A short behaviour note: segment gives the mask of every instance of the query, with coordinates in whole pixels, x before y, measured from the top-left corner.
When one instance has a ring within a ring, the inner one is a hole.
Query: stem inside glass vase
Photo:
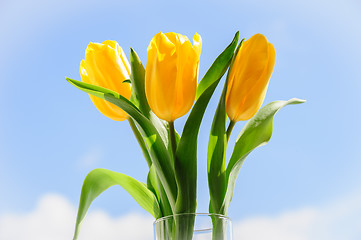
[[[155,240],[232,240],[232,228],[231,219],[225,216],[218,214],[196,213],[186,213],[184,214],[179,214],[168,216],[158,219],[154,223],[154,232]]]

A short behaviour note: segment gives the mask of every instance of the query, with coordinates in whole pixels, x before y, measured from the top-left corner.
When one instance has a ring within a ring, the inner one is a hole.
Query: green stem
[[[137,128],[133,120],[132,120],[129,116],[128,121],[135,136],[142,151],[149,168],[151,167],[152,163],[147,147],[141,134]]]
[[[236,122],[235,122],[231,120],[229,124],[226,132],[227,136],[227,143],[228,143],[231,133],[234,127]]]
[[[171,145],[172,149],[173,157],[174,160],[176,157],[176,150],[177,148],[176,143],[175,132],[174,123],[175,122],[171,121],[167,123],[169,123],[169,129]]]

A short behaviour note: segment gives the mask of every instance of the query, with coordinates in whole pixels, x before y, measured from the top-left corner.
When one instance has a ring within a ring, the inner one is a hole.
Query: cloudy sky
[[[235,240],[333,240],[340,239],[355,240],[361,238],[361,129],[359,125],[361,121],[361,69],[360,65],[361,47],[361,3],[357,0],[342,0],[250,1],[152,1],[136,0],[132,1],[96,0],[83,1],[2,0],[0,6],[0,240],[41,240],[45,239],[64,240],[72,237],[82,181],[90,170],[100,167],[124,173],[144,182],[148,168],[127,122],[115,122],[101,115],[92,104],[88,96],[68,84],[64,76],[80,80],[79,65],[88,42],[101,42],[108,39],[116,40],[129,56],[129,48],[133,47],[145,64],[147,46],[155,33],[174,31],[192,37],[196,31],[202,36],[203,46],[200,62],[200,77],[204,74],[214,59],[228,44],[237,30],[246,39],[256,33],[263,33],[276,48],[277,60],[265,102],[295,97],[307,99],[307,103],[282,109],[275,118],[273,137],[268,145],[258,149],[250,155],[241,171],[229,215],[233,220]],[[113,187],[100,196],[91,207],[79,239],[93,240],[98,239],[153,239],[152,218],[121,188]],[[198,162],[199,169],[198,212],[207,212],[208,196],[206,176],[206,153],[209,130],[217,101],[216,96],[211,102],[200,132]],[[235,127],[231,141],[235,140],[242,127],[242,122]],[[176,128],[181,131],[185,119],[176,121]],[[145,231],[136,231],[139,226]]]

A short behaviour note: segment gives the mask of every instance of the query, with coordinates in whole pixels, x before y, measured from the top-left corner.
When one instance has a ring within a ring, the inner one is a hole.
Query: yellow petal
[[[90,83],[89,80],[87,72],[85,68],[85,60],[82,60],[80,66],[80,71],[81,77],[83,82],[88,83]]]
[[[182,116],[187,113],[192,106],[195,98],[196,86],[197,82],[199,57],[197,52],[192,45],[186,36],[176,33],[166,33],[164,34],[160,32],[154,36],[148,47],[147,52],[146,81],[145,80],[146,95],[150,106],[153,112],[160,118],[167,121],[173,121],[177,118]]]
[[[174,54],[176,50],[176,48],[175,44],[171,41],[169,39],[166,35],[161,32],[158,34],[157,34],[155,38],[152,38],[155,40],[154,44],[155,48],[156,46],[157,52],[158,61],[164,61],[166,56],[166,55],[170,56]]]
[[[193,37],[193,47],[196,52],[198,56],[198,59],[201,53],[202,45],[202,40],[201,36],[197,33],[195,33],[195,35]]]
[[[81,61],[80,68],[80,72],[82,79],[82,81],[96,85],[115,91],[126,98],[130,100],[131,91],[129,83],[123,83],[124,80],[130,78],[129,74],[130,74],[129,66],[126,65],[127,60],[119,45],[114,41],[107,40],[103,44],[97,43],[89,43],[85,55],[85,59]],[[113,104],[99,98],[93,96],[89,96],[98,110],[106,116],[114,120],[119,121],[127,119],[128,115],[121,109]],[[121,58],[122,55],[124,59]]]
[[[226,97],[226,108],[227,114],[232,121],[248,120],[250,118],[256,113],[262,104],[267,90],[269,81],[275,64],[275,52],[272,44],[268,43],[268,40],[262,34],[256,34],[246,41],[244,43],[237,54],[228,79],[228,85]]]
[[[114,50],[118,55],[122,62],[120,64],[119,62],[119,66],[122,68],[122,71],[126,71],[128,76],[130,76],[131,72],[130,68],[131,70],[130,64],[123,50],[116,41],[111,40],[107,40],[102,43],[108,46]],[[126,75],[125,73],[124,75]]]

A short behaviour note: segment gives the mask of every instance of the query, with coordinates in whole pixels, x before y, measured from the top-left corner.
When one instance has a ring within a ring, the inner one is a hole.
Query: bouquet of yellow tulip
[[[209,212],[226,215],[232,198],[237,177],[244,160],[253,149],[267,143],[271,137],[273,118],[277,111],[286,105],[301,103],[305,100],[295,99],[284,101],[277,101],[270,103],[259,110],[263,102],[275,63],[275,49],[262,34],[257,34],[245,41],[238,43],[239,33],[237,32],[233,40],[216,59],[197,86],[198,72],[202,43],[200,35],[194,34],[193,45],[187,37],[176,33],[160,33],[153,37],[147,50],[147,61],[145,70],[135,50],[131,49],[129,63],[121,47],[114,41],[106,41],[102,43],[90,43],[86,50],[85,59],[81,61],[80,70],[82,81],[66,78],[72,85],[89,94],[91,99],[98,110],[106,116],[116,121],[128,120],[142,151],[149,168],[147,183],[143,183],[123,174],[104,169],[95,169],[89,173],[83,184],[77,218],[74,240],[78,237],[80,225],[92,201],[110,186],[120,185],[147,211],[156,219],[183,213],[196,213],[197,161],[197,148],[198,134],[202,119],[210,99],[222,77],[228,69],[228,73],[211,128],[207,155],[210,199]],[[176,221],[167,228],[169,239],[192,239],[194,221],[191,219],[182,223]],[[229,162],[226,158],[226,151],[230,135],[236,122],[249,120],[242,129],[236,141]],[[175,130],[173,121],[191,111],[180,136]],[[213,239],[223,239],[222,227],[215,221]],[[227,114],[229,119],[227,128]]]

